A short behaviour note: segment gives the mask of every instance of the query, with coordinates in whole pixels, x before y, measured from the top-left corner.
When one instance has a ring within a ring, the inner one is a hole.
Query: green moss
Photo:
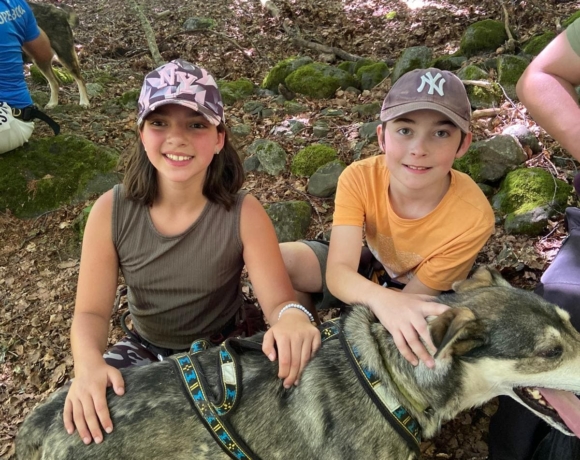
[[[360,86],[363,90],[372,88],[378,84],[385,78],[389,75],[389,69],[386,63],[382,62],[379,62],[368,65],[365,65],[359,68],[356,72],[357,77],[360,82]]]
[[[526,42],[523,48],[523,52],[532,56],[536,56],[555,38],[556,34],[553,32],[546,32],[546,33],[536,36],[532,38]]]
[[[486,71],[475,65],[468,65],[457,72],[457,76],[462,80],[489,80],[490,78],[489,74]]]
[[[310,177],[320,167],[328,163],[337,159],[337,153],[335,149],[329,146],[321,144],[314,144],[316,145],[311,145],[301,150],[294,156],[291,167],[292,173],[298,176],[303,176]]]
[[[228,105],[232,105],[238,100],[251,96],[254,90],[254,84],[248,79],[243,78],[233,81],[220,80],[217,82],[224,104]]]
[[[358,86],[356,78],[345,71],[335,67],[320,63],[313,63],[301,67],[292,73],[286,78],[285,82],[288,88],[296,93],[302,94],[317,99],[329,98],[333,96],[338,88],[345,89],[350,86]]]
[[[132,109],[137,108],[138,100],[140,93],[140,89],[134,89],[126,92],[121,95],[118,99],[119,104],[124,107]]]
[[[17,217],[31,217],[47,210],[54,209],[63,204],[71,202],[75,197],[81,195],[87,185],[97,174],[112,171],[116,166],[118,155],[113,150],[97,146],[84,138],[72,135],[59,135],[61,136],[39,139],[33,139],[22,147],[0,156],[0,209],[10,209]]]
[[[297,69],[312,62],[310,57],[304,56],[306,57],[291,57],[277,63],[267,74],[262,83],[262,88],[268,89],[277,93],[279,84],[284,82],[287,76]]]
[[[66,85],[70,84],[74,82],[74,78],[66,69],[59,67],[53,67],[53,71],[60,83]],[[41,84],[48,83],[44,75],[34,63],[30,68],[30,72],[32,80],[36,83]]]
[[[276,233],[279,242],[295,241],[305,238],[311,219],[312,209],[308,203],[301,201],[289,201],[287,202],[279,202],[264,206],[268,215],[273,223]]]
[[[446,55],[448,56],[443,56],[436,58],[433,62],[430,67],[438,68],[442,70],[453,71],[460,69],[462,65],[467,59],[463,56],[458,56]]]
[[[469,57],[477,54],[481,52],[494,51],[505,42],[508,38],[503,22],[489,19],[474,23],[468,27],[460,43],[460,54]]]
[[[517,82],[525,70],[529,63],[528,59],[520,56],[504,55],[498,59],[498,83],[503,86],[510,98],[515,99],[517,96],[515,89]]]
[[[493,204],[494,208],[499,210],[504,213],[508,214],[512,213],[516,216],[529,212],[538,207],[548,204],[553,204],[556,209],[563,211],[566,205],[568,197],[572,191],[572,187],[564,181],[554,178],[550,173],[543,169],[539,168],[522,168],[508,173],[503,181],[498,194],[494,197]],[[553,193],[556,187],[556,194]]]
[[[562,22],[562,26],[565,28],[566,28],[570,25],[576,20],[580,18],[580,10],[570,16]]]
[[[482,182],[483,178],[482,175],[483,166],[477,151],[472,145],[468,150],[464,156],[454,161],[453,168],[464,173],[469,175],[475,182]]]

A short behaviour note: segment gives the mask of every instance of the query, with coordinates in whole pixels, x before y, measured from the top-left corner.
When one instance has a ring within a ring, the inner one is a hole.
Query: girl
[[[208,337],[216,342],[234,333],[243,303],[240,285],[241,269],[246,266],[259,302],[271,327],[264,337],[262,349],[270,360],[279,359],[279,374],[286,388],[298,383],[299,374],[320,344],[320,333],[311,323],[311,316],[302,306],[294,302],[294,294],[280,254],[274,229],[262,206],[255,198],[240,191],[243,181],[243,169],[238,155],[228,140],[221,97],[213,77],[203,69],[182,60],[175,60],[158,68],[145,77],[139,100],[138,124],[140,141],[129,159],[123,184],[104,194],[94,204],[85,231],[71,339],[75,376],[68,394],[63,415],[65,427],[70,434],[76,428],[85,443],[102,441],[102,428],[109,434],[113,429],[106,402],[106,387],[111,385],[118,396],[124,393],[124,381],[118,368],[146,364],[186,349],[198,337]],[[120,267],[128,287],[128,303],[135,330],[104,354]]]

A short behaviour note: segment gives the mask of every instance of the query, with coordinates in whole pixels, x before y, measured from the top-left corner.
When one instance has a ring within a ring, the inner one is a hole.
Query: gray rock
[[[431,66],[442,70],[453,71],[460,69],[463,64],[466,60],[466,57],[462,56],[458,56],[446,55],[435,59]]]
[[[391,82],[394,83],[404,74],[415,69],[428,68],[432,60],[432,50],[425,46],[414,46],[416,47],[411,47],[404,50],[396,63],[391,74]]]
[[[461,158],[455,161],[453,167],[468,174],[477,182],[493,182],[498,180],[505,176],[507,172],[520,165],[527,160],[527,156],[520,144],[512,136],[504,135],[498,135],[488,139],[473,143],[466,154]]]
[[[527,58],[521,56],[503,55],[498,58],[498,82],[504,89],[507,95],[512,99],[517,100],[517,95],[515,89],[517,82],[530,62]]]
[[[372,141],[377,139],[376,129],[381,123],[380,119],[376,121],[365,123],[360,127],[359,132],[360,137],[365,140]]]
[[[329,125],[325,122],[321,121],[318,121],[314,123],[313,128],[313,136],[316,138],[322,138],[326,137],[330,130],[330,129]]]
[[[296,102],[290,101],[284,101],[283,105],[286,112],[287,113],[293,115],[301,113],[307,112],[309,111],[308,107],[302,104]]]
[[[253,115],[259,115],[264,108],[264,106],[261,102],[257,101],[249,101],[244,103],[243,107],[243,111],[246,113]]]
[[[258,160],[260,164],[259,170],[262,170],[271,175],[276,176],[285,170],[286,164],[286,153],[280,145],[273,141],[262,139],[257,139],[246,149],[247,155],[254,155]]]
[[[482,52],[494,51],[503,44],[508,38],[503,22],[489,19],[486,19],[472,24],[467,28],[461,40],[459,54],[470,57]]]
[[[246,158],[243,163],[243,168],[245,172],[259,171],[260,169],[260,161],[257,156],[251,156],[247,158]]]
[[[305,238],[311,219],[312,207],[306,202],[298,201],[283,202],[275,203],[265,207],[266,211],[270,218],[274,226],[279,243],[285,242],[296,241]]]
[[[210,18],[198,17],[191,17],[186,20],[182,26],[184,30],[188,31],[199,30],[214,29],[216,25],[216,21]]]
[[[505,128],[501,133],[505,135],[510,135],[514,137],[519,141],[522,146],[527,146],[531,149],[532,153],[536,154],[540,153],[542,149],[536,137],[525,125],[521,124],[514,124]]]
[[[332,196],[336,191],[339,176],[345,170],[345,165],[338,159],[320,167],[309,179],[307,190],[311,195],[324,198]]]
[[[103,92],[104,88],[101,84],[97,83],[89,82],[91,83],[86,83],[86,85],[87,93],[89,97],[93,97],[99,95]]]
[[[352,111],[362,117],[373,117],[379,114],[381,107],[381,102],[374,102],[374,103],[355,105],[352,109]]]
[[[322,110],[321,111],[321,115],[329,117],[335,117],[342,116],[344,115],[344,111],[342,109],[326,108]]]
[[[230,130],[233,136],[234,136],[239,139],[246,137],[251,134],[251,126],[244,124],[239,124],[232,126]]]

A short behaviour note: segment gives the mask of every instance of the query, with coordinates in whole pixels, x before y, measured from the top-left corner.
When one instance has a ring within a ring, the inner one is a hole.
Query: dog
[[[323,345],[305,368],[298,386],[286,390],[277,376],[278,366],[261,353],[261,335],[190,354],[183,354],[152,365],[123,369],[127,392],[121,397],[107,389],[108,403],[115,429],[99,444],[84,445],[77,434],[67,435],[61,418],[67,390],[60,390],[30,413],[21,426],[16,439],[17,459],[57,460],[62,459],[188,459],[222,460],[230,458],[250,459],[353,460],[358,459],[409,460],[419,458],[419,435],[426,439],[437,434],[442,424],[466,409],[482,404],[498,395],[509,395],[564,434],[580,436],[580,405],[574,393],[580,393],[580,333],[571,326],[568,313],[530,292],[512,287],[494,269],[480,268],[470,279],[454,284],[454,293],[440,295],[436,301],[452,307],[440,316],[427,319],[436,349],[434,370],[421,363],[415,368],[400,355],[390,335],[365,306],[355,306],[339,320],[322,324]],[[219,368],[230,364],[224,351],[231,350],[237,364],[222,373]],[[191,358],[193,368],[181,364]]]
[[[83,107],[88,108],[90,104],[84,80],[81,74],[80,66],[75,49],[73,35],[70,22],[74,21],[76,17],[64,10],[53,5],[28,2],[29,5],[37,21],[38,26],[45,32],[49,39],[53,52],[61,63],[71,74],[75,80],[79,89],[80,99],[79,104]],[[45,108],[52,108],[58,105],[58,98],[59,82],[53,70],[50,62],[34,62],[48,81],[50,88],[50,99]]]

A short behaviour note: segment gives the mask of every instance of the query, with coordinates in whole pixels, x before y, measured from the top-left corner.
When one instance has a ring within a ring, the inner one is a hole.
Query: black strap
[[[20,109],[12,108],[12,113],[15,118],[20,119],[25,122],[30,121],[34,119],[39,119],[47,123],[53,131],[54,135],[57,136],[60,132],[60,125],[56,121],[33,105]]]

